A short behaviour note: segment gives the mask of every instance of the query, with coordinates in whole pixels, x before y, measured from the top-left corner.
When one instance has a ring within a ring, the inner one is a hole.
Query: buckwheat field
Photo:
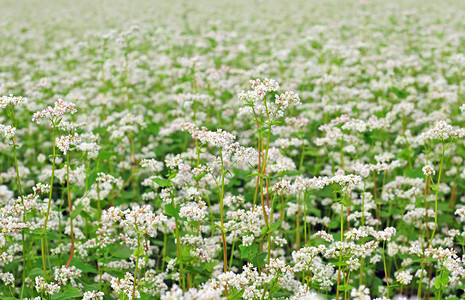
[[[465,299],[465,1],[342,0],[236,1],[0,0],[0,269],[0,300],[112,299],[338,299]]]

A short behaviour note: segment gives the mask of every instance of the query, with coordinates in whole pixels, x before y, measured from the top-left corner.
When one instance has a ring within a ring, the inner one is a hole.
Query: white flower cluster
[[[292,103],[299,105],[301,104],[299,95],[291,91],[287,91],[279,95],[275,95],[275,100],[273,104],[266,101],[266,95],[271,92],[276,92],[280,89],[279,85],[275,80],[266,78],[262,82],[260,79],[250,80],[250,84],[253,89],[252,91],[242,91],[239,95],[239,100],[248,106],[240,108],[239,113],[240,115],[245,114],[251,115],[255,117],[262,115],[270,119],[270,115],[274,119],[283,116],[283,111]]]
[[[327,248],[323,245],[319,245],[318,247],[306,247],[302,248],[297,251],[292,252],[292,257],[294,264],[294,269],[296,272],[312,270],[314,266],[319,263],[319,259],[315,259],[318,255],[326,252]]]
[[[59,285],[66,285],[69,281],[74,287],[76,284],[76,279],[80,278],[82,274],[82,271],[74,266],[70,266],[68,269],[66,266],[62,266],[62,267],[54,269],[54,277],[55,281],[59,283]]]
[[[460,222],[464,222],[465,220],[465,208],[458,208],[455,212],[456,215],[458,215],[459,219]]]
[[[204,127],[200,130],[194,127],[188,127],[189,132],[193,138],[199,140],[203,144],[208,144],[213,147],[224,148],[231,145],[235,141],[236,137],[230,133],[222,130],[221,128],[216,131],[210,131]]]
[[[14,283],[15,279],[13,274],[9,272],[5,273],[1,273],[0,271],[0,279],[4,282],[5,286],[7,286],[14,287]]]
[[[295,103],[293,104],[299,105],[301,104],[300,100],[299,95],[291,91],[288,91],[278,96],[277,94],[275,97],[275,104],[279,105],[280,106],[284,109],[288,107],[290,103]]]
[[[42,276],[38,276],[36,277],[35,278],[35,287],[36,291],[42,293],[42,292],[46,295],[53,295],[59,292],[60,290],[60,285],[56,283],[52,282],[53,283],[47,283]]]
[[[434,167],[431,165],[426,165],[422,168],[423,174],[426,176],[430,176],[428,177],[434,176],[436,172],[435,171]]]
[[[131,209],[128,209],[123,211],[119,208],[115,207],[111,207],[103,212],[102,217],[102,223],[110,223],[115,222],[119,223],[122,228],[131,228],[139,232],[143,232],[151,237],[155,237],[157,233],[157,229],[167,221],[167,217],[160,213],[158,215],[152,212],[152,207],[149,205],[145,205],[141,206],[135,206]]]
[[[62,120],[58,125],[57,128],[61,130],[70,132],[74,132],[78,129],[84,128],[83,127],[87,124],[85,123],[78,123],[70,122]]]
[[[260,79],[252,80],[249,82],[251,86],[259,97],[261,98],[269,92],[277,91],[280,89],[279,85],[276,80],[265,78],[262,82]]]
[[[400,283],[404,285],[408,285],[411,281],[413,277],[409,272],[405,271],[399,271],[396,276],[396,280]]]
[[[199,202],[192,202],[192,201],[185,204],[182,204],[180,209],[179,216],[182,217],[186,217],[188,221],[200,221],[204,219],[207,214],[207,207],[205,202],[200,200]]]
[[[41,111],[35,112],[31,121],[39,123],[41,119],[46,119],[54,122],[59,118],[66,114],[68,112],[72,114],[73,114],[78,111],[75,109],[76,105],[74,103],[68,102],[63,101],[65,100],[59,99],[55,104],[53,108],[49,106],[45,109]]]
[[[34,195],[35,194],[41,194],[48,193],[50,190],[50,185],[48,184],[37,183],[33,188]]]
[[[200,236],[186,235],[181,238],[181,243],[184,245],[191,245],[190,253],[193,257],[197,258],[202,262],[211,262],[217,252],[221,249],[220,245],[216,242],[216,238],[204,238]],[[174,264],[175,260],[171,260],[170,263]]]
[[[104,172],[100,172],[98,173],[97,174],[97,178],[95,179],[97,182],[104,183],[112,183],[117,184],[121,181],[120,180],[111,175],[103,173]]]
[[[146,126],[143,115],[135,115],[127,111],[122,111],[124,112],[115,113],[107,118],[104,125],[108,125],[107,130],[110,134],[110,140],[114,141],[122,138],[129,133],[135,133],[139,132],[139,128],[142,127],[142,128]]]
[[[465,137],[465,128],[456,128],[446,122],[447,121],[442,120],[436,123],[432,128],[424,132],[418,136],[419,141],[420,144],[424,144],[428,140],[435,140],[446,141],[450,139],[463,138]]]
[[[254,148],[241,146],[238,142],[235,142],[236,136],[219,128],[217,131],[210,131],[206,128],[198,129],[193,123],[183,123],[182,129],[188,131],[194,139],[199,140],[203,144],[207,144],[211,147],[218,148],[222,153],[222,160],[230,160],[230,164],[239,163],[251,163],[257,160],[258,156],[258,152]],[[217,158],[217,164],[220,164],[220,160]]]
[[[99,151],[101,148],[101,146],[94,142],[82,142],[77,145],[77,149],[83,152],[87,153],[88,157],[91,158],[97,158],[99,153]]]
[[[151,170],[156,172],[160,172],[162,171],[164,166],[163,162],[158,161],[154,159],[143,159],[140,163],[141,167],[145,168],[149,168]]]
[[[83,299],[81,300],[103,300],[104,298],[104,293],[100,291],[88,291],[83,294]]]
[[[0,124],[0,132],[7,141],[8,141],[15,138],[16,133],[16,128],[11,126],[12,125],[4,125]]]
[[[28,102],[27,98],[20,97],[11,95],[7,96],[6,97],[5,95],[0,97],[0,108],[4,108],[9,105],[24,105]]]
[[[134,276],[130,273],[127,272],[124,277],[124,278],[121,279],[114,277],[111,280],[111,288],[117,293],[121,295],[123,295],[130,299],[132,299],[134,286]],[[140,298],[140,293],[137,289],[137,285],[136,287],[135,298]]]
[[[383,241],[390,241],[393,235],[394,236],[396,233],[396,229],[392,227],[388,227],[381,231],[377,232],[377,233],[375,236],[376,239]]]
[[[56,138],[55,143],[56,141],[56,146],[62,151],[65,156],[69,150],[71,145],[78,145],[81,141],[80,136],[76,133],[74,133],[74,135],[69,134],[69,135],[58,137]]]

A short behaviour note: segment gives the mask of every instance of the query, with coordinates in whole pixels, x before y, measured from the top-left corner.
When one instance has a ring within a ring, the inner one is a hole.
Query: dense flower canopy
[[[465,105],[465,1],[437,1],[332,0],[328,1],[219,1],[67,0],[27,1],[0,0],[2,15],[0,37],[0,299],[364,299],[460,299],[465,291]]]

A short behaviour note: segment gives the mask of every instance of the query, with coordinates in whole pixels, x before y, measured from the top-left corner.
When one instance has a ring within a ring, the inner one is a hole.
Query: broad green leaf
[[[159,185],[161,187],[169,187],[171,186],[171,182],[169,180],[161,178],[152,178],[152,182],[153,181]]]

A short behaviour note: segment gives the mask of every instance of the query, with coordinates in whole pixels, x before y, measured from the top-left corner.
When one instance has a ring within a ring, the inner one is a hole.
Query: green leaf
[[[178,220],[185,221],[187,221],[187,218],[179,216],[180,210],[180,209],[175,207],[174,204],[170,203],[165,205],[165,215],[173,217]]]
[[[414,154],[414,150],[407,148],[405,148],[397,153],[397,157],[405,160],[409,160],[410,157]]]
[[[71,261],[71,265],[74,266],[79,269],[85,273],[92,273],[97,274],[98,272],[96,268],[85,263],[79,260],[75,259],[74,259]]]
[[[247,176],[248,177],[254,177],[259,176],[257,177],[267,178],[268,176],[268,175],[256,173],[253,173]]]
[[[153,299],[153,296],[151,295],[145,294],[141,294],[139,299],[142,300],[149,300]]]
[[[71,289],[64,290],[60,293],[52,295],[51,298],[53,300],[66,299],[77,298],[82,297],[82,295],[77,288],[69,288]]]
[[[92,284],[84,285],[84,291],[98,291],[100,287],[99,286],[99,285],[95,283],[96,284]]]
[[[143,255],[144,255],[144,251],[142,247],[139,248],[133,251],[133,255],[135,256],[139,256],[139,257]]]
[[[194,180],[196,181],[200,181],[206,174],[207,173],[202,173],[198,174],[199,175],[193,177]]]
[[[250,252],[250,248],[248,246],[240,245],[239,246],[241,254],[241,259],[245,259],[249,257]]]
[[[332,264],[339,267],[340,266],[346,266],[347,264],[347,262],[343,261],[339,262],[336,262]]]
[[[279,222],[273,222],[270,226],[267,232],[270,233],[276,231],[279,227],[280,229],[281,223],[282,222],[277,221]]]
[[[265,260],[267,256],[267,252],[259,252],[252,260],[253,265],[258,268],[260,268],[264,266],[265,264]]]
[[[241,259],[247,259],[251,260],[252,258],[252,257],[256,256],[256,255],[258,251],[258,246],[257,244],[253,244],[249,246],[240,245],[239,247],[241,252]]]
[[[34,278],[38,276],[43,276],[43,269],[39,268],[34,268],[28,272],[28,275],[30,278]]]
[[[169,187],[171,186],[171,182],[169,180],[161,178],[152,178],[152,182],[153,181],[159,185],[161,187]]]
[[[406,173],[407,177],[412,178],[424,178],[423,172],[421,168],[416,168],[418,169],[410,169],[406,171]]]
[[[75,209],[72,211],[71,216],[72,219],[76,218],[76,216],[78,216],[84,208],[83,205],[79,204],[76,208],[75,206]]]
[[[352,289],[354,287],[348,284],[344,284],[346,285],[340,285],[338,288],[338,290],[343,291],[348,291]]]
[[[435,285],[436,289],[440,289],[441,287],[441,278],[439,277],[437,277],[434,282],[434,287]]]
[[[241,299],[241,298],[245,291],[243,288],[242,290],[237,293],[230,298],[232,300]]]
[[[116,152],[102,151],[98,153],[98,159],[105,160],[109,159],[112,156],[116,155]]]
[[[342,198],[341,199],[341,203],[345,206],[347,207],[350,206],[351,202],[349,201],[351,200],[344,197]]]
[[[443,270],[440,274],[439,278],[440,278],[442,286],[446,286],[449,282],[449,278],[450,272],[449,270]]]
[[[264,127],[259,127],[261,128],[257,129],[256,133],[259,134],[263,133],[269,129],[270,128]]]
[[[124,245],[117,245],[116,247],[112,247],[110,251],[110,254],[115,257],[120,258],[130,258],[133,253],[133,252],[128,246]]]
[[[166,204],[164,208],[165,208],[165,215],[173,217],[179,217],[179,212],[180,210],[175,207],[172,203],[168,203],[170,204]]]

